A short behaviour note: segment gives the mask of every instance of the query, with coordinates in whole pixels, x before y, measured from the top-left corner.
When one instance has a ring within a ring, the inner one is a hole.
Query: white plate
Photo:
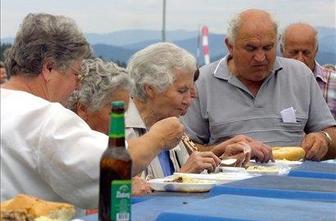
[[[263,174],[274,175],[278,175],[282,174],[281,168],[277,167],[278,166],[261,165],[250,165],[246,170],[248,173],[253,174]]]
[[[251,162],[247,165],[249,166],[245,171],[251,174],[276,175],[287,175],[290,170],[292,166],[289,165],[285,163],[282,163],[278,161],[274,162],[262,163],[257,163],[254,161],[249,161]],[[249,168],[251,166],[256,168]]]
[[[219,171],[222,172],[226,173],[229,172],[229,173],[231,172],[243,174],[245,173],[246,175],[246,169],[242,167],[235,167],[221,166],[220,168],[219,166]]]
[[[281,160],[277,160],[276,159],[275,164],[284,164],[290,166],[288,167],[293,167],[301,165],[303,162],[301,161],[295,161]]]
[[[336,159],[329,159],[331,160],[320,161],[323,163],[336,163]]]
[[[171,177],[167,177],[165,178],[161,178],[149,180],[148,182],[152,189],[156,191],[185,192],[205,192],[209,191],[212,187],[214,187],[216,183],[213,181],[208,180],[208,181],[203,180],[203,181],[195,183],[187,183],[167,182],[167,181],[172,179]]]
[[[222,184],[229,183],[235,181],[251,178],[257,175],[254,175],[244,172],[223,172],[207,174],[203,174],[185,173],[174,173],[174,175],[180,175],[194,179],[205,180],[213,181],[217,184]]]

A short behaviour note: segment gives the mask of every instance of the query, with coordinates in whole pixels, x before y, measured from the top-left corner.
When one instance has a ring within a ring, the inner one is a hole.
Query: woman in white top
[[[80,208],[97,208],[98,200],[99,172],[99,161],[102,153],[107,147],[108,137],[102,133],[93,130],[78,116],[57,102],[64,103],[83,78],[80,74],[80,67],[82,60],[92,54],[89,45],[83,34],[78,29],[74,21],[66,17],[47,14],[27,14],[17,34],[13,45],[6,53],[5,67],[10,79],[1,86],[1,201],[8,199],[19,193],[30,194],[47,200],[66,201],[71,203]],[[128,148],[133,160],[133,172],[136,173],[146,166],[163,148],[171,148],[175,146],[183,133],[183,127],[177,119],[171,119],[165,122],[157,122],[165,127],[154,127],[149,135],[140,139],[128,140]],[[171,127],[175,128],[174,134],[165,133]]]

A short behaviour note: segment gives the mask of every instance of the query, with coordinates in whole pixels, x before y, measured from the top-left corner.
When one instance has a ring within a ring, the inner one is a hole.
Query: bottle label
[[[131,184],[131,180],[113,180],[111,184],[112,188],[111,189],[111,209],[112,207],[111,216],[111,220],[114,221],[127,221],[131,220],[131,193],[132,189]]]
[[[125,126],[124,115],[122,112],[121,114],[115,113],[111,113],[111,117],[110,124],[109,137],[116,138],[120,138],[125,137]]]

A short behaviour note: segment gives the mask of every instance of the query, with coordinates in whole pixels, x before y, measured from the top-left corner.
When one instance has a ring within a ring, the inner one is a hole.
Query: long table
[[[192,221],[208,220],[215,221],[229,220],[250,221],[281,221],[302,220],[306,221],[327,220],[334,221],[336,216],[336,204],[331,202],[318,202],[298,200],[282,199],[246,196],[223,194],[218,196],[206,198],[195,198],[188,196],[158,196],[132,205],[132,221],[173,221],[177,220]],[[85,217],[83,221],[97,221],[97,214]]]
[[[176,220],[195,221],[203,220],[220,221],[229,220],[252,221],[283,221],[300,220],[305,221],[328,220],[335,220],[336,216],[335,210],[336,206],[334,203],[326,202],[318,202],[283,199],[266,198],[234,195],[225,195],[227,194],[217,196],[185,205],[172,207],[161,212],[159,216],[154,220],[161,221],[172,221]],[[143,205],[150,210],[151,202],[148,201]],[[142,220],[135,216],[139,213],[135,208],[134,220]],[[144,220],[148,220],[146,216],[144,216]]]
[[[306,161],[308,162],[305,162],[301,165],[297,167],[292,169],[289,173],[288,176],[301,177],[315,178],[328,179],[336,179],[336,163],[332,163],[316,162]]]
[[[227,194],[246,195],[264,197],[268,197],[290,199],[306,200],[317,201],[327,201],[336,202],[336,180],[330,179],[320,179],[300,177],[279,176],[269,175],[261,176],[216,186],[210,191],[210,195],[215,196],[221,194]]]
[[[190,221],[203,220],[216,221],[223,220],[250,221],[265,220],[269,221],[288,220],[328,220],[332,221],[336,220],[336,179],[320,179],[318,174],[315,178],[283,176],[261,176],[216,186],[208,193],[190,193],[156,192],[144,197],[133,198],[132,213],[132,221],[160,221],[177,220]],[[84,221],[97,221],[97,215],[83,217]],[[312,162],[304,162],[301,166],[310,165],[303,168],[308,172]],[[312,172],[317,173],[315,167],[313,167]],[[327,172],[322,169],[321,173]],[[333,174],[332,170],[327,173]]]

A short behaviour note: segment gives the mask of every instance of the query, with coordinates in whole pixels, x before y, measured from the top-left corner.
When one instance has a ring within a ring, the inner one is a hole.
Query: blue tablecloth
[[[210,191],[210,195],[214,196],[221,194],[227,194],[248,195],[253,196],[268,197],[290,199],[298,199],[318,201],[327,201],[336,202],[336,180],[326,179],[305,178],[299,177],[275,176],[261,176],[248,179],[225,184],[216,186]]]
[[[132,205],[132,221],[154,221],[158,216],[161,212],[167,209],[173,209],[178,210],[183,207],[191,203],[201,201],[206,198],[202,197],[206,195],[180,194],[176,194],[172,193],[171,195],[161,196],[147,197],[142,199],[147,199]],[[97,214],[87,216],[80,218],[86,221],[97,221]]]
[[[132,221],[176,221],[180,220],[187,221],[198,221],[202,220],[213,221],[226,220],[245,221],[281,221],[302,220],[307,221],[326,220],[335,220],[336,214],[336,204],[329,202],[316,202],[295,200],[268,198],[246,196],[230,195],[225,195],[227,194],[205,199],[194,199],[191,197],[180,197],[176,196],[168,197],[157,197],[132,205]],[[97,221],[97,215],[92,215],[81,218],[85,221]]]
[[[234,221],[295,221],[313,221],[322,220],[335,221],[336,217],[336,204],[329,202],[317,202],[294,200],[266,198],[246,196],[228,195],[222,195],[207,199],[206,199],[176,208],[163,211],[155,221],[175,221],[179,220],[188,221],[199,221],[203,220],[212,221],[222,221],[227,220]],[[145,207],[150,211],[151,207]],[[148,221],[148,219],[142,219]]]
[[[202,220],[213,221],[225,220],[244,221],[263,221],[302,220],[306,221],[325,220],[336,221],[336,179],[323,179],[283,176],[261,176],[216,186],[208,193],[196,194],[192,194],[168,192],[156,192],[148,196],[142,197],[137,197],[132,199],[132,221],[172,221],[179,220],[188,221],[198,221]],[[97,221],[97,215],[92,215],[81,218],[85,221]],[[322,164],[322,172],[328,172]],[[308,164],[313,165],[314,161]]]
[[[331,179],[336,179],[336,163],[328,163],[318,162],[306,161],[301,164],[301,165],[297,167],[292,169],[289,173],[288,176],[301,177],[318,178]]]

